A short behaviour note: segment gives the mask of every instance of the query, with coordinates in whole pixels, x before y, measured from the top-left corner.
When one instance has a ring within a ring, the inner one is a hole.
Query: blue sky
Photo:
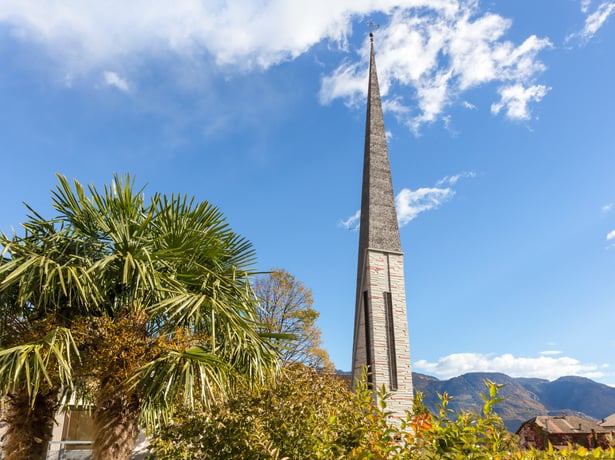
[[[434,0],[186,1],[173,3],[148,0],[93,2],[3,0],[0,5],[0,145],[2,164],[0,229],[9,233],[25,216],[24,201],[47,216],[56,173],[100,186],[109,183],[114,173],[129,172],[150,191],[186,193],[219,206],[235,229],[254,243],[260,269],[285,268],[313,290],[325,347],[339,369],[350,369],[357,251],[356,213],[360,206],[369,22],[376,24],[375,45],[406,266],[408,314],[414,370],[445,378],[471,371],[494,371],[552,379],[573,373],[615,386],[615,154],[615,18],[615,2],[606,0],[511,1]]]

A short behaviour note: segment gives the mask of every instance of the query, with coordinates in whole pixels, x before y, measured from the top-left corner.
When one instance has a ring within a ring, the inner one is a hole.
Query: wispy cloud
[[[436,186],[449,185],[455,185],[460,179],[465,178],[472,178],[476,177],[476,173],[472,171],[467,171],[454,175],[450,176],[446,176],[436,182]]]
[[[22,40],[41,44],[47,48],[59,59],[78,69],[97,68],[119,60],[129,61],[136,55],[142,57],[173,54],[191,60],[210,56],[218,65],[239,67],[243,69],[264,68],[298,57],[323,39],[341,48],[346,47],[353,21],[377,13],[389,14],[395,9],[429,7],[444,15],[452,15],[465,0],[324,0],[268,0],[253,2],[238,0],[169,2],[164,0],[108,0],[104,2],[85,0],[78,2],[59,0],[52,2],[25,2],[21,0],[3,0],[0,9],[0,21],[9,27],[14,36]]]
[[[582,36],[587,39],[592,38],[595,34],[605,23],[609,17],[615,9],[615,2],[603,2],[599,6],[595,12],[589,15],[586,19],[584,28],[582,32]]]
[[[116,73],[111,71],[104,71],[103,75],[105,84],[116,88],[124,92],[129,92],[130,89],[127,81]]]
[[[561,353],[557,352],[544,352],[536,357],[518,357],[511,354],[498,355],[475,353],[456,353],[440,358],[435,362],[429,362],[425,360],[419,360],[414,363],[414,369],[421,372],[425,372],[446,379],[470,372],[501,372],[513,377],[532,377],[553,380],[563,376],[574,375],[590,378],[600,378],[605,376],[604,370],[607,366],[590,363],[582,363],[577,359],[565,356],[551,356]]]
[[[390,22],[377,31],[377,42],[379,78],[383,97],[395,87],[396,113],[413,131],[418,132],[422,125],[445,119],[447,107],[455,103],[463,103],[459,96],[467,90],[488,83],[500,83],[498,99],[493,103],[492,114],[504,113],[510,119],[528,119],[531,115],[529,104],[540,101],[549,90],[548,86],[536,84],[536,78],[546,68],[538,58],[540,51],[551,46],[549,40],[532,35],[518,45],[503,39],[511,24],[510,20],[493,13],[480,13],[478,2],[459,0],[454,8],[439,11],[435,2],[427,2],[414,8],[400,8],[392,14]],[[365,82],[368,64],[368,46],[363,46],[356,62],[345,62],[323,79],[320,94],[321,101],[326,104],[339,97],[351,106],[357,104],[365,98]]]
[[[347,219],[340,222],[340,226],[341,226],[346,229],[351,230],[357,230],[359,227],[361,212],[359,209],[358,211]]]
[[[615,240],[615,229],[607,234],[606,239],[608,241]]]
[[[424,212],[435,209],[450,200],[455,195],[455,191],[451,188],[462,178],[472,178],[476,177],[476,173],[469,171],[453,175],[444,177],[436,182],[435,186],[431,187],[422,187],[415,190],[405,188],[400,191],[395,198],[396,209],[399,226],[403,227]],[[355,230],[358,229],[360,218],[360,210],[348,218],[339,223],[343,228]]]
[[[451,188],[426,187],[415,190],[404,189],[398,194],[395,201],[396,203],[397,215],[400,227],[405,225],[416,218],[420,214],[428,210],[436,209],[442,204],[451,199],[455,193]]]
[[[577,32],[571,34],[566,37],[566,42],[568,43],[575,40],[579,40],[583,43],[585,43],[592,39],[595,35],[603,26],[615,10],[615,2],[611,1],[602,1],[592,13],[589,13],[591,2],[586,0],[583,0],[581,6],[581,11],[585,14],[587,14],[583,29]]]
[[[601,212],[606,213],[612,211],[615,205],[614,203],[610,203],[603,205],[601,208]]]
[[[507,117],[511,119],[526,120],[531,118],[529,107],[529,102],[539,102],[546,95],[550,88],[543,85],[537,85],[525,86],[521,84],[517,84],[510,86],[505,86],[499,89],[500,101],[491,105],[491,112],[496,115],[503,109],[506,113]]]
[[[563,353],[562,352],[558,350],[547,350],[539,353],[540,355],[547,356],[559,355]]]
[[[162,0],[137,0],[125,2],[119,0],[70,2],[66,0],[51,2],[25,2],[21,0],[4,0],[0,9],[0,21],[14,39],[40,45],[71,79],[92,71],[95,76],[107,69],[121,66],[127,74],[107,81],[124,92],[141,64],[153,59],[178,59],[193,71],[195,63],[213,63],[229,72],[266,68],[294,59],[310,50],[316,44],[325,41],[337,49],[346,50],[354,22],[370,15],[383,14],[389,18],[377,32],[378,63],[383,96],[395,85],[395,97],[385,98],[384,106],[416,132],[425,124],[448,120],[446,110],[451,104],[462,103],[461,95],[471,88],[493,82],[501,88],[495,97],[493,113],[513,119],[526,119],[531,116],[530,105],[539,101],[548,91],[548,87],[536,83],[536,78],[545,69],[537,55],[550,45],[549,40],[531,35],[518,44],[503,39],[513,21],[482,9],[477,0],[295,0],[268,0],[250,3],[239,0],[226,0],[214,2],[185,1],[171,4]],[[364,100],[368,59],[367,46],[362,46],[356,62],[346,61],[322,79],[320,95],[323,104],[340,97],[350,104]],[[607,3],[591,24],[597,24],[610,14],[612,3]]]

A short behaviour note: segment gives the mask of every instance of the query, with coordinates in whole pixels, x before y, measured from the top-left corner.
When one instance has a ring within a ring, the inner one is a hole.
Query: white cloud
[[[606,237],[607,241],[609,241],[615,239],[615,230],[614,230],[610,232],[609,232]]]
[[[477,109],[476,105],[473,104],[467,101],[462,101],[462,103],[463,107],[464,107],[471,110],[475,110]]]
[[[615,10],[615,2],[603,2],[597,9],[594,13],[590,14],[586,19],[584,28],[581,33],[584,38],[589,39],[602,27],[608,18]]]
[[[558,355],[562,354],[562,352],[558,350],[548,350],[540,352],[540,355],[547,356]]]
[[[469,171],[441,178],[437,181],[435,187],[422,187],[415,190],[405,188],[400,191],[395,198],[396,209],[399,226],[402,227],[413,220],[420,214],[427,211],[435,209],[452,198],[456,193],[450,186],[456,185],[461,178],[474,178],[476,173]],[[358,229],[360,218],[360,210],[347,219],[340,222],[340,226],[345,228],[354,230]]]
[[[395,198],[396,209],[399,226],[403,227],[422,213],[437,208],[444,203],[453,197],[455,193],[451,188],[423,187],[416,190],[406,189],[402,189]],[[341,226],[347,229],[355,230],[358,229],[361,214],[360,210],[347,219],[340,222]]]
[[[611,211],[615,205],[614,203],[609,203],[605,205],[604,204],[601,208],[601,210],[603,213],[607,213]]]
[[[393,8],[423,7],[427,5],[444,15],[452,15],[459,7],[458,0],[338,0],[334,2],[327,0],[264,0],[256,2],[237,0],[204,1],[190,0],[171,2],[160,0],[105,1],[85,0],[78,2],[59,0],[53,2],[13,0],[3,0],[0,5],[0,21],[10,26],[13,35],[21,39],[40,43],[73,64],[96,66],[119,59],[151,53],[173,53],[188,57],[199,57],[205,52],[211,54],[218,64],[266,68],[288,59],[297,57],[322,40],[329,40],[344,48],[352,27],[352,21],[376,13],[389,14]]]
[[[421,213],[429,210],[438,208],[442,204],[454,196],[455,192],[451,188],[424,187],[416,190],[404,189],[397,195],[396,200],[397,215],[400,227],[405,225],[417,217]]]
[[[465,178],[472,178],[476,177],[476,173],[472,171],[463,172],[455,175],[450,176],[446,176],[436,182],[436,186],[449,185],[455,185],[460,179]]]
[[[587,15],[583,29],[566,37],[566,42],[569,42],[575,39],[580,39],[582,43],[591,40],[598,31],[605,24],[609,17],[615,10],[615,2],[609,1],[603,1],[596,9],[593,13]],[[589,12],[590,1],[582,0],[581,11],[586,14]]]
[[[105,71],[103,74],[105,84],[116,88],[120,90],[125,92],[129,92],[129,86],[127,81],[121,77],[117,73],[110,71]]]
[[[442,204],[454,196],[455,192],[451,188],[424,187],[416,190],[407,189],[402,189],[395,198],[396,209],[399,226],[402,227],[414,219],[423,212],[438,208]],[[340,222],[341,227],[352,230],[357,230],[359,226],[361,214],[359,210],[349,218]]]
[[[479,2],[458,0],[457,9],[444,14],[427,4],[422,8],[401,8],[394,11],[388,24],[379,29],[375,38],[381,91],[384,99],[395,86],[396,114],[405,113],[404,122],[416,132],[425,124],[444,119],[446,110],[466,90],[489,82],[501,82],[502,89],[499,94],[510,92],[505,100],[501,99],[495,114],[506,106],[505,115],[510,118],[530,118],[528,102],[538,102],[548,91],[547,86],[535,84],[535,78],[546,68],[537,58],[539,52],[551,45],[549,40],[531,36],[518,46],[502,38],[511,25],[511,21],[493,13],[480,13],[478,9]],[[346,61],[323,79],[320,94],[321,102],[326,103],[341,97],[347,104],[352,105],[364,100],[366,89],[365,83],[368,64],[368,46],[362,46],[358,62]],[[384,109],[391,108],[385,102]]]
[[[359,210],[353,215],[347,219],[340,222],[340,225],[346,229],[352,230],[356,230],[360,227],[359,226],[361,211]]]
[[[399,116],[399,115],[404,116],[410,112],[410,109],[404,105],[402,100],[398,98],[392,98],[382,101],[383,111],[393,113]]]
[[[542,85],[534,85],[529,87],[525,87],[521,84],[517,84],[512,86],[506,86],[498,90],[500,97],[500,101],[491,105],[491,112],[496,115],[503,109],[505,110],[507,117],[511,119],[524,120],[531,118],[528,106],[529,102],[539,102],[545,96],[549,89]]]
[[[41,45],[52,58],[62,64],[63,75],[73,76],[118,67],[129,73],[120,80],[137,80],[129,75],[150,58],[179,58],[192,68],[212,61],[230,71],[266,68],[300,56],[316,44],[324,41],[345,50],[354,23],[374,14],[386,14],[389,20],[377,31],[376,42],[382,93],[386,96],[395,87],[396,97],[385,99],[384,109],[394,111],[401,121],[417,132],[424,124],[444,119],[447,107],[458,101],[461,93],[475,86],[496,81],[502,88],[522,88],[526,91],[511,100],[503,114],[512,118],[528,118],[530,114],[528,103],[540,101],[547,87],[535,83],[536,76],[545,69],[536,56],[551,43],[531,35],[519,46],[503,38],[511,25],[510,20],[496,14],[481,12],[479,0],[295,0],[263,0],[259,2],[224,0],[209,2],[193,0],[171,3],[161,0],[108,1],[104,2],[58,0],[53,2],[5,0],[0,3],[0,22],[16,40]],[[325,103],[341,97],[348,105],[364,100],[369,47],[361,46],[358,62],[347,60],[322,79],[320,98]],[[501,109],[507,103],[500,101]]]
[[[591,0],[581,0],[581,10],[583,13],[587,13],[588,10],[591,3]]]
[[[601,369],[605,369],[605,365],[585,364],[572,357],[560,356],[555,357],[543,354],[537,357],[516,357],[511,354],[498,355],[474,353],[456,353],[438,359],[437,362],[429,362],[425,360],[419,360],[414,363],[414,370],[431,374],[446,379],[470,372],[501,372],[513,377],[532,377],[553,380],[563,376],[574,375],[590,378],[600,378],[606,376]]]

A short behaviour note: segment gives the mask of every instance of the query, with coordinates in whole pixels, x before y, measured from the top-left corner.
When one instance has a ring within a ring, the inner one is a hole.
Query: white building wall
[[[378,389],[384,386],[391,396],[388,402],[388,409],[392,411],[395,417],[403,417],[406,410],[412,409],[413,391],[405,291],[403,254],[389,253],[368,249],[366,255],[361,292],[368,291],[367,297],[369,305],[369,321],[371,333],[371,353],[368,353],[365,337],[364,305],[356,309],[359,319],[356,323],[353,373],[355,377],[360,376],[361,368],[367,364],[367,355],[372,354],[372,384]],[[392,315],[396,367],[397,371],[397,388],[391,385],[391,361],[389,353],[389,331],[387,315],[386,293],[390,293],[392,304]]]

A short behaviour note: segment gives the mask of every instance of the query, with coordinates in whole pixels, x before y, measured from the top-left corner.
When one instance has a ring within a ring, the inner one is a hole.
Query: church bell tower
[[[393,417],[403,417],[406,410],[412,409],[413,391],[406,307],[404,269],[404,257],[401,246],[382,109],[374,52],[373,36],[370,32],[370,57],[361,208],[352,368],[352,382],[360,378],[363,367],[368,367],[368,381],[374,390],[383,386],[391,395],[387,408],[393,412]]]

